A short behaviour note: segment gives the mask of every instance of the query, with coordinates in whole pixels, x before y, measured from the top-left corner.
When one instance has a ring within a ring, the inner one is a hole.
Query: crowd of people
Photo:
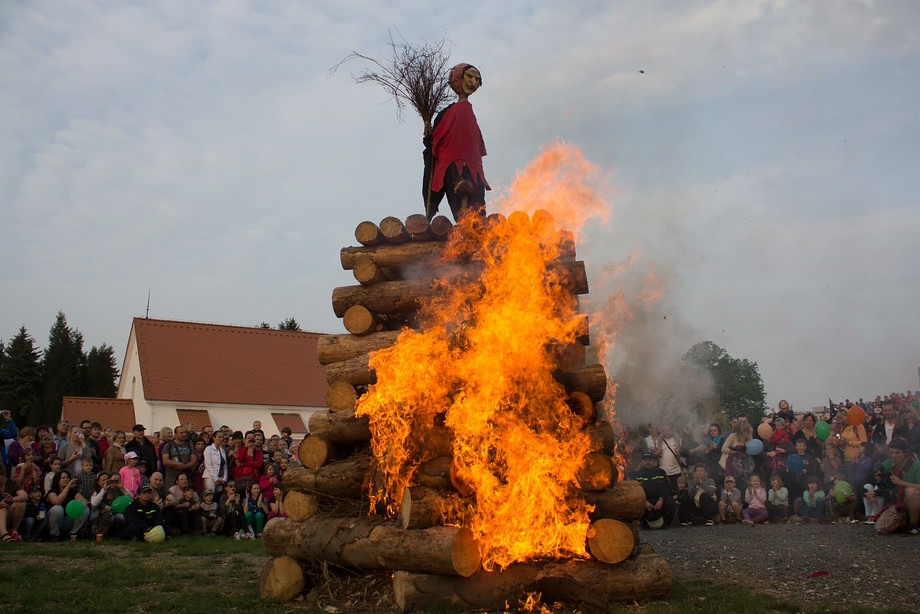
[[[292,457],[293,441],[289,427],[267,439],[258,420],[246,431],[232,431],[229,427],[194,429],[192,425],[164,427],[150,437],[142,424],[135,424],[129,433],[86,420],[74,425],[64,419],[55,426],[17,427],[8,411],[3,411],[0,432],[0,493],[0,540],[48,541],[116,538],[140,540],[158,535],[163,539],[179,535],[222,535],[239,539],[258,539],[267,520],[285,515],[282,497],[282,483]]]
[[[796,414],[784,400],[756,425],[744,417],[734,417],[725,433],[718,423],[677,428],[671,419],[648,425],[646,437],[633,440],[629,476],[641,483],[646,493],[646,513],[642,523],[648,528],[738,522],[750,525],[780,522],[859,523],[873,524],[879,534],[902,533],[920,535],[920,423],[920,394],[909,391],[905,394],[892,394],[869,401],[830,403],[823,412]]]

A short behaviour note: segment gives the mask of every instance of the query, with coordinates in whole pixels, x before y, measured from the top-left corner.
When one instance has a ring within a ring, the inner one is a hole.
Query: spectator
[[[33,448],[36,454],[35,463],[41,468],[44,473],[50,471],[50,460],[57,457],[57,447],[49,434],[42,434],[37,445],[33,444]]]
[[[838,420],[842,428],[840,436],[837,440],[843,453],[845,463],[852,463],[859,455],[861,444],[868,441],[868,437],[864,425],[860,424],[855,426],[849,424],[847,420],[849,413],[845,410],[838,411]]]
[[[280,439],[286,444],[286,449],[290,450],[293,448],[292,429],[287,426],[281,429],[281,435]]]
[[[28,495],[16,481],[6,479],[5,467],[0,466],[0,540],[7,541],[20,540],[21,538],[18,533],[24,514]]]
[[[646,512],[642,520],[646,526],[659,521],[663,521],[664,526],[669,525],[674,514],[674,505],[671,496],[671,486],[666,473],[658,466],[656,456],[648,452],[642,458],[642,466],[635,476],[636,481],[640,483],[645,493],[646,501]]]
[[[22,462],[17,466],[13,468],[12,475],[12,480],[20,484],[27,493],[37,486],[41,489],[42,481],[42,473],[39,467],[35,463],[35,452],[30,446],[23,451],[21,458]]]
[[[124,457],[126,464],[119,472],[123,486],[126,489],[132,494],[133,498],[142,486],[141,473],[137,467],[138,459],[138,453],[129,450]]]
[[[246,435],[245,441],[246,446],[237,452],[236,464],[234,472],[234,478],[239,484],[254,481],[257,483],[260,477],[260,472],[263,462],[263,451],[256,446],[256,435],[251,432]]]
[[[224,535],[232,535],[235,540],[240,540],[249,535],[246,530],[247,526],[244,514],[243,502],[236,483],[231,481],[226,484],[225,492],[221,499],[219,506],[220,515],[221,519],[218,525],[217,533]]]
[[[765,448],[767,451],[765,455],[768,460],[768,468],[771,474],[782,474],[786,472],[786,455],[792,452],[793,446],[790,436],[786,429],[786,420],[781,417],[776,417],[774,421],[774,433],[769,439]]]
[[[219,511],[219,505],[214,500],[214,492],[210,489],[205,489],[202,494],[202,501],[200,505],[200,518],[202,529],[204,534],[210,534],[215,533],[220,520]]]
[[[113,526],[118,529],[124,526],[125,521],[123,513],[117,513],[112,510],[112,503],[117,499],[124,496],[130,497],[130,491],[122,487],[120,474],[116,474],[109,476],[104,472],[99,474],[91,501],[92,512],[91,517],[92,530],[96,534],[97,539],[101,539],[108,534]]]
[[[229,466],[226,453],[224,446],[226,439],[225,433],[219,431],[214,434],[212,442],[205,450],[203,455],[204,459],[204,469],[202,475],[205,489],[212,490],[218,498],[221,495],[229,478]]]
[[[55,434],[53,437],[53,441],[57,450],[59,449],[68,443],[69,439],[70,421],[66,419],[62,419],[57,425]]]
[[[71,541],[75,541],[80,530],[88,519],[90,508],[86,507],[83,515],[75,520],[65,513],[66,508],[69,503],[75,500],[81,501],[85,507],[89,502],[79,494],[76,482],[71,479],[70,473],[66,470],[61,470],[54,475],[51,488],[46,497],[48,508],[47,514],[50,538],[52,542],[58,541],[61,531],[66,532],[70,535]]]
[[[103,448],[102,429],[100,422],[92,422],[84,433],[86,436],[86,445],[90,448],[94,471],[98,472],[102,470],[103,457],[108,447],[108,442],[105,443]]]
[[[276,485],[273,489],[273,496],[269,505],[270,511],[268,516],[268,520],[277,517],[286,518],[287,516],[284,510],[282,492],[281,486]]]
[[[29,426],[26,426],[19,430],[19,435],[18,439],[14,439],[6,449],[7,463],[7,467],[14,468],[20,464],[23,452],[28,449],[32,449],[32,444],[34,441],[35,429]]]
[[[143,540],[146,533],[157,526],[162,526],[165,532],[162,510],[153,502],[153,489],[148,486],[140,489],[135,498],[125,511],[125,520],[126,524],[124,533],[125,539]]]
[[[720,459],[720,465],[725,471],[726,476],[733,476],[737,481],[739,486],[745,486],[748,477],[753,470],[754,464],[752,460],[747,454],[746,450],[747,442],[751,440],[753,430],[749,422],[745,419],[739,419],[736,423],[734,430],[726,439],[722,447],[722,455]]]
[[[819,482],[818,478],[814,476],[810,476],[806,482],[806,491],[795,502],[795,516],[793,520],[800,523],[807,521],[814,523],[822,522],[826,519],[825,496],[824,491],[819,489]]]
[[[773,474],[770,479],[770,489],[768,493],[768,501],[767,505],[768,515],[767,523],[772,520],[785,522],[788,520],[789,500],[789,494],[788,489],[784,486],[782,478],[779,474]]]
[[[82,459],[86,457],[91,459],[91,451],[85,444],[85,438],[82,432],[77,429],[71,429],[69,436],[68,442],[58,449],[58,455],[61,459],[63,469],[68,471],[71,476],[79,474],[82,470]]]
[[[112,442],[105,453],[103,460],[103,470],[110,474],[118,473],[125,464],[124,457],[127,451],[125,447],[126,441],[126,434],[122,431],[117,431],[113,436]]]
[[[49,470],[45,474],[43,481],[43,491],[46,495],[50,491],[54,477],[62,468],[62,462],[60,458],[54,457],[50,462]]]
[[[807,452],[814,458],[818,458],[821,454],[822,450],[822,442],[817,436],[815,428],[818,421],[814,413],[808,412],[801,417],[800,426],[793,438],[793,442],[804,441],[805,443]]]
[[[170,442],[174,439],[174,434],[172,428],[165,426],[159,430],[155,443],[154,442],[157,453],[157,463],[156,470],[164,474],[164,479],[166,479],[166,467],[163,463],[163,450],[166,444]]]
[[[190,479],[197,462],[194,445],[188,438],[188,429],[183,426],[177,426],[172,439],[163,444],[161,451],[162,464],[165,468],[164,478],[167,489],[176,484],[178,475],[184,475]]]
[[[750,475],[750,482],[745,494],[745,499],[747,506],[743,511],[743,524],[752,525],[765,522],[768,518],[768,514],[766,509],[767,497],[767,493],[761,484],[761,477],[757,474]]]
[[[78,485],[78,491],[86,501],[89,501],[96,481],[96,474],[93,470],[94,465],[92,457],[87,456],[81,460],[81,473],[73,478]]]
[[[898,414],[891,402],[882,406],[883,422],[877,425],[873,432],[871,440],[874,445],[878,448],[889,445],[893,438],[898,437],[906,439],[907,431],[902,424]]]
[[[907,453],[912,456],[916,457],[920,457],[920,421],[918,421],[916,408],[908,406],[902,410],[900,414],[906,432],[905,437],[907,444]]]
[[[874,524],[876,518],[883,508],[885,502],[883,497],[879,495],[877,486],[871,483],[867,483],[863,485],[863,500],[865,519],[865,524]]]
[[[247,489],[247,495],[245,505],[245,515],[249,528],[247,532],[257,538],[261,538],[266,516],[269,510],[268,506],[257,482],[251,482]]]
[[[191,533],[196,523],[200,501],[194,491],[188,492],[190,485],[188,478],[185,474],[180,473],[175,484],[169,488],[165,503],[163,508],[166,526],[175,529],[182,534],[187,534]]]
[[[132,432],[133,436],[132,440],[126,443],[125,448],[126,452],[135,452],[139,460],[145,461],[146,465],[146,471],[145,473],[148,479],[157,468],[158,458],[157,448],[149,441],[145,435],[146,428],[141,424],[137,424],[132,427]]]
[[[712,526],[719,513],[715,481],[709,477],[705,464],[699,463],[695,467],[685,495],[680,502],[680,516],[681,524],[685,526],[691,524],[693,518],[702,518],[707,526]]]
[[[149,479],[149,485],[152,490],[152,501],[161,508],[164,507],[166,498],[168,494],[168,490],[165,488],[163,476],[160,472],[154,472]]]
[[[907,444],[901,440],[894,439],[889,446],[889,459],[883,462],[882,467],[890,476],[890,481],[895,489],[892,503],[881,512],[876,520],[876,531],[881,534],[895,533],[903,528],[908,533],[914,535],[920,534],[918,523],[920,519],[920,462],[907,455]]]
[[[720,497],[719,506],[719,515],[721,522],[736,522],[741,520],[742,516],[742,493],[736,486],[736,482],[735,478],[731,476],[727,476],[724,480],[724,486]]]
[[[24,513],[19,532],[23,540],[28,541],[34,541],[38,540],[48,524],[45,512],[45,505],[42,501],[42,488],[39,486],[34,486],[28,492],[28,499],[25,506]]]
[[[677,490],[676,486],[677,478],[681,475],[682,471],[683,463],[680,456],[682,453],[682,446],[680,438],[674,433],[672,423],[666,421],[661,423],[661,433],[657,443],[660,447],[659,466],[665,471],[672,486],[673,491]]]

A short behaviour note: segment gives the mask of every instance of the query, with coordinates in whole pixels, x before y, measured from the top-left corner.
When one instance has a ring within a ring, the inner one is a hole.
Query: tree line
[[[105,343],[85,351],[82,332],[68,325],[64,312],[59,311],[49,333],[48,346],[41,350],[23,325],[7,343],[0,342],[0,408],[10,410],[13,418],[20,425],[56,424],[61,414],[63,396],[80,396],[114,398],[117,391],[116,382],[119,374],[114,349]]]

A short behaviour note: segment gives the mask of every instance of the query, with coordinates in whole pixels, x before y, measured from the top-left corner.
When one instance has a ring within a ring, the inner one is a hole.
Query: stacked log
[[[362,222],[354,232],[360,246],[341,249],[342,268],[353,272],[357,284],[334,289],[331,303],[349,333],[325,335],[318,340],[318,359],[326,368],[328,411],[314,414],[309,421],[310,434],[297,449],[303,467],[290,469],[285,476],[285,502],[289,518],[271,520],[264,529],[265,548],[274,557],[263,573],[263,595],[282,599],[313,583],[298,577],[292,561],[302,566],[319,560],[354,570],[392,569],[395,600],[402,611],[449,605],[472,609],[503,608],[529,592],[543,592],[544,599],[604,610],[614,601],[631,601],[668,595],[671,580],[664,560],[648,548],[639,548],[636,523],[645,512],[645,495],[639,483],[619,481],[611,458],[614,448],[611,425],[598,421],[596,405],[606,394],[607,374],[602,364],[585,365],[585,348],[590,339],[586,317],[576,343],[557,350],[559,367],[554,376],[568,393],[570,410],[579,418],[592,443],[578,477],[578,495],[593,509],[586,544],[589,560],[533,561],[490,572],[482,570],[479,549],[469,530],[460,528],[464,497],[471,493],[453,472],[451,434],[446,427],[434,428],[421,439],[429,459],[415,474],[412,487],[405,489],[396,521],[368,521],[366,491],[371,465],[369,446],[371,435],[368,418],[355,416],[356,402],[377,379],[369,364],[371,352],[395,345],[402,326],[415,326],[415,310],[436,279],[479,272],[482,265],[472,258],[444,263],[445,241],[457,229],[442,215],[430,221],[418,214],[403,221],[391,216],[378,223]],[[584,263],[575,260],[574,240],[565,233],[561,258],[554,265],[562,274],[573,299],[588,292]],[[352,518],[336,517],[323,510],[343,501],[354,502]]]

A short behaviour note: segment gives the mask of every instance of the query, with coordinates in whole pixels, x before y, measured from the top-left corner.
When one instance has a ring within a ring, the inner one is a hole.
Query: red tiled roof
[[[183,426],[189,423],[193,424],[194,429],[196,432],[200,431],[207,426],[212,426],[209,414],[207,410],[195,410],[177,409],[178,424]]]
[[[284,427],[290,427],[293,433],[307,433],[308,431],[306,426],[302,418],[299,414],[294,414],[272,413],[272,417],[279,432],[281,432]]]
[[[117,430],[129,431],[136,422],[133,401],[129,399],[97,398],[93,397],[68,397],[64,396],[62,404],[62,414],[61,419],[67,419],[72,423],[79,423],[82,419],[100,423],[103,427],[111,426]]]
[[[136,337],[145,399],[149,400],[294,406],[301,407],[324,407],[326,387],[324,370],[317,360],[317,333],[289,331],[139,318],[135,318],[133,324]]]

